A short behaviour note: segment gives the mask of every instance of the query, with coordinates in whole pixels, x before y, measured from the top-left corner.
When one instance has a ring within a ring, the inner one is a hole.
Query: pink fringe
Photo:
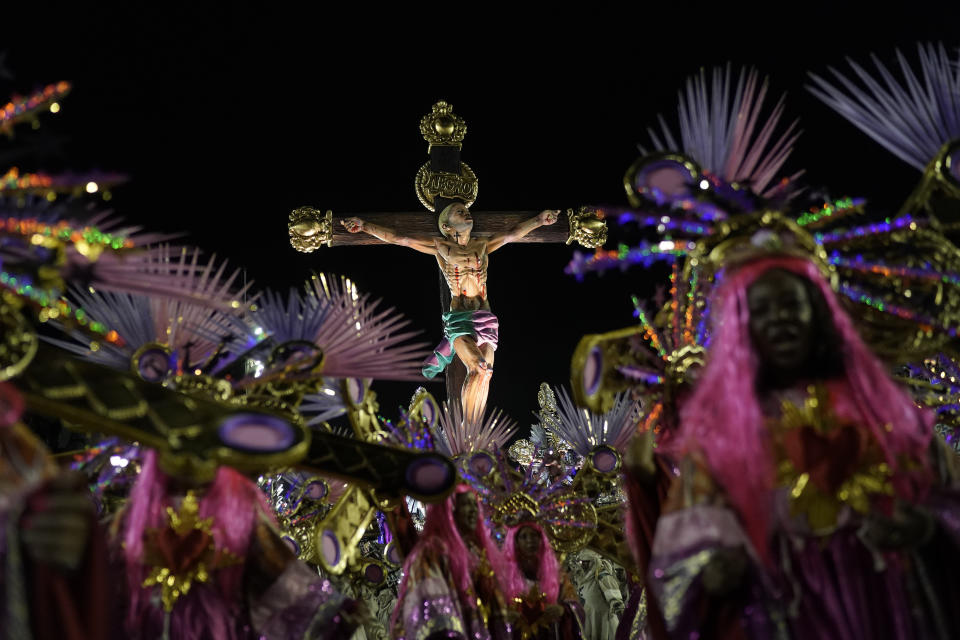
[[[494,541],[485,523],[483,508],[475,491],[467,485],[458,484],[451,496],[441,502],[427,506],[425,524],[415,547],[404,561],[403,570],[403,580],[400,585],[397,605],[391,618],[391,628],[395,627],[401,614],[411,572],[425,548],[436,545],[447,560],[461,602],[472,602],[473,583],[472,572],[476,567],[474,556],[468,550],[456,526],[454,518],[454,504],[456,495],[469,491],[477,500],[480,511],[477,519],[476,536],[483,546],[489,563],[494,573],[501,582],[501,592],[507,593],[511,584],[509,564]]]
[[[239,633],[245,614],[245,597],[243,591],[244,562],[247,555],[253,529],[260,514],[269,513],[263,493],[248,479],[233,469],[221,466],[214,481],[200,501],[199,517],[213,517],[213,535],[217,549],[229,552],[242,559],[240,564],[216,571],[216,583],[194,584],[188,594],[179,599],[172,614],[169,636],[183,640],[239,640],[245,636]],[[156,589],[140,588],[150,569],[143,564],[145,531],[165,527],[168,522],[166,507],[171,506],[168,489],[169,478],[157,467],[156,453],[151,450],[146,452],[141,473],[131,493],[123,530],[124,552],[128,588],[131,594],[127,610],[126,628],[133,637],[160,637],[164,618],[161,609],[152,602]]]
[[[511,600],[527,592],[523,575],[516,557],[515,546],[516,534],[523,528],[528,527],[537,531],[541,538],[541,546],[537,579],[540,590],[546,594],[546,601],[551,604],[556,603],[559,597],[560,583],[560,569],[558,560],[543,529],[536,523],[525,523],[507,530],[504,547],[504,554],[510,566],[510,585],[508,595]]]
[[[679,432],[666,448],[679,457],[694,451],[702,455],[713,477],[726,491],[760,556],[769,560],[768,540],[771,505],[757,496],[770,496],[775,482],[775,475],[762,413],[755,388],[758,364],[749,333],[748,288],[760,275],[772,269],[786,270],[810,281],[819,289],[827,304],[843,350],[844,382],[849,391],[849,403],[842,403],[871,434],[880,447],[888,464],[895,470],[894,487],[899,497],[912,501],[920,497],[929,485],[930,475],[925,460],[932,432],[930,416],[916,408],[909,396],[893,382],[882,364],[865,345],[831,289],[814,264],[804,259],[778,256],[753,262],[726,276],[714,295],[715,322],[708,362],[691,397],[683,404]],[[922,464],[920,472],[909,472],[901,468],[905,460]],[[885,425],[894,425],[890,432]]]

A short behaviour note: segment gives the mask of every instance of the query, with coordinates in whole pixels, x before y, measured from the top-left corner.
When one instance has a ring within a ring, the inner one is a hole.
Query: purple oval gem
[[[393,541],[387,545],[385,557],[387,561],[394,565],[398,566],[402,564],[403,560],[399,547]]]
[[[594,451],[592,455],[592,463],[595,469],[602,473],[610,473],[616,470],[618,465],[618,457],[614,451],[605,447]]]
[[[364,569],[364,577],[370,582],[374,584],[379,584],[384,580],[385,574],[382,567],[375,563],[369,563]]]
[[[330,530],[325,530],[321,535],[321,552],[326,563],[330,567],[334,567],[340,562],[340,544],[334,532]]]
[[[321,481],[311,481],[306,487],[303,495],[310,499],[315,500],[321,499],[327,495],[327,484]]]
[[[430,426],[434,426],[438,415],[437,409],[435,404],[429,397],[425,398],[421,406],[421,414],[424,422]]]
[[[491,456],[480,451],[472,456],[469,462],[469,467],[472,472],[478,475],[483,476],[488,475],[493,468],[494,462]]]
[[[296,442],[295,430],[289,423],[278,417],[264,414],[242,413],[232,415],[223,422],[218,431],[219,438],[222,443],[230,447],[241,450],[260,453],[280,452],[289,448]]]
[[[449,488],[453,479],[450,467],[444,459],[438,456],[428,454],[418,458],[407,467],[405,478],[407,486],[415,493],[426,496],[439,494]]]
[[[603,354],[600,346],[595,346],[590,351],[586,360],[583,371],[583,384],[584,390],[587,396],[591,396],[595,394],[599,388],[602,379],[603,363]]]
[[[363,401],[366,391],[366,386],[363,380],[358,378],[348,378],[345,382],[348,396],[353,404],[359,404]]]

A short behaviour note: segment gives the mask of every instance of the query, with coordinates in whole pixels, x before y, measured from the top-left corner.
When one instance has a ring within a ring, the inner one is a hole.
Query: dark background
[[[15,164],[23,171],[97,168],[126,172],[133,180],[116,191],[110,205],[127,219],[155,230],[188,232],[194,243],[243,266],[259,286],[296,287],[315,269],[344,274],[410,318],[432,345],[440,339],[438,271],[432,258],[389,246],[324,249],[306,256],[291,250],[285,229],[288,212],[306,204],[343,216],[371,211],[418,210],[412,177],[428,157],[417,124],[435,100],[446,99],[469,124],[462,155],[480,177],[477,211],[564,208],[587,204],[625,204],[621,178],[659,112],[675,123],[676,93],[685,78],[702,67],[754,65],[770,77],[772,95],[788,92],[786,119],[800,118],[804,133],[786,170],[806,169],[805,183],[829,188],[834,195],[866,195],[877,213],[895,210],[920,177],[804,92],[805,72],[843,64],[844,55],[866,64],[872,51],[890,65],[896,46],[914,60],[916,41],[942,41],[950,48],[960,45],[960,10],[944,10],[950,3],[910,3],[894,10],[768,3],[762,12],[721,5],[682,4],[671,16],[637,9],[600,10],[586,5],[566,15],[551,5],[519,16],[515,9],[483,10],[480,5],[425,4],[388,10],[372,5],[344,5],[326,2],[309,11],[273,9],[268,13],[224,8],[55,8],[34,4],[19,12],[4,8],[0,45],[14,79],[0,78],[0,92],[23,92],[65,78],[76,85],[59,114],[45,116],[41,130],[20,127],[12,143],[0,140],[0,170]],[[577,282],[561,273],[572,252],[564,246],[516,245],[492,256],[489,284],[492,305],[502,324],[490,399],[526,428],[540,382],[568,382],[570,354],[581,336],[631,324],[630,293],[652,294],[655,274],[638,271]],[[417,385],[378,383],[383,414],[393,416]],[[427,387],[442,399],[442,384]]]

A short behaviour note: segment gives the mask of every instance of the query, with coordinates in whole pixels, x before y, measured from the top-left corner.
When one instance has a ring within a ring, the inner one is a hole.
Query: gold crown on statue
[[[460,146],[467,132],[466,123],[462,118],[454,114],[452,106],[444,101],[439,101],[432,106],[432,111],[421,119],[420,126],[420,132],[429,145],[448,146]]]

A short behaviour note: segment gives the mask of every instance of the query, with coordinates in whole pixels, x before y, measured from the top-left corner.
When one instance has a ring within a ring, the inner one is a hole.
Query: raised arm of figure
[[[436,256],[436,245],[433,237],[410,237],[402,235],[391,229],[364,221],[356,216],[341,220],[341,224],[351,233],[364,232],[388,243],[408,247],[420,252]]]
[[[491,237],[487,244],[487,252],[490,253],[500,248],[506,244],[519,240],[541,226],[554,224],[557,220],[560,212],[557,210],[545,210],[538,215],[519,224],[505,233],[497,234]]]

